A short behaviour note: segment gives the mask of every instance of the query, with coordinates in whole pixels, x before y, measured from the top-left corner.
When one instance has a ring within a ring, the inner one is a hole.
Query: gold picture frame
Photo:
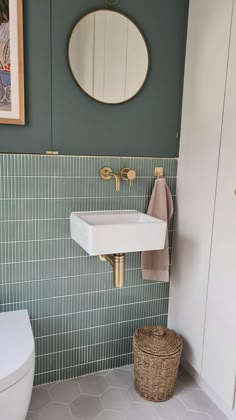
[[[0,124],[4,124],[25,125],[25,111],[24,88],[24,64],[23,41],[23,0],[0,0]]]

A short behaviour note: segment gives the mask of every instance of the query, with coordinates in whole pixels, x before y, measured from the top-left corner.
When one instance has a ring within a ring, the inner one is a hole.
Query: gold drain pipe
[[[123,288],[124,286],[124,276],[125,258],[124,254],[112,254],[110,255],[100,255],[99,257],[100,261],[104,262],[106,261],[110,263],[110,264],[113,268],[113,279],[114,287],[117,288]]]

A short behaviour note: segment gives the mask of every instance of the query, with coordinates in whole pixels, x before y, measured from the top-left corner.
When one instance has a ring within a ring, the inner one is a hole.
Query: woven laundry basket
[[[168,400],[173,396],[175,388],[177,376],[183,345],[182,339],[172,330],[159,326],[154,326],[140,328],[136,331],[133,338],[134,362],[134,370],[135,380],[134,385],[137,392],[146,400],[159,402]]]

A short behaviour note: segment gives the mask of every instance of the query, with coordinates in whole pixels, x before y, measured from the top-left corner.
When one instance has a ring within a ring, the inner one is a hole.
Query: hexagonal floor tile
[[[177,398],[173,398],[165,402],[160,403],[156,403],[154,404],[154,408],[159,416],[161,418],[171,420],[181,420],[187,411],[183,404]]]
[[[129,389],[132,385],[134,380],[133,377],[132,373],[130,371],[123,369],[115,369],[108,373],[108,376],[107,374],[106,379],[110,386],[113,387],[124,389]]]
[[[124,414],[116,412],[108,411],[104,411],[95,419],[98,420],[125,420],[126,418]]]
[[[135,403],[126,411],[126,419],[129,420],[146,420],[144,419],[153,420],[157,420],[157,414],[152,406],[149,406],[145,404]]]
[[[131,365],[123,366],[118,369],[125,370],[127,370],[132,373],[133,376],[134,372],[134,366],[132,363]]]
[[[30,410],[34,411],[39,409],[46,405],[49,401],[50,400],[48,390],[45,389],[33,388],[30,405],[29,410]]]
[[[39,414],[39,419],[42,420],[71,420],[71,415],[70,411],[69,406],[62,404],[54,402],[51,402],[47,404],[47,405],[40,409]]]
[[[92,419],[99,415],[103,410],[103,408],[100,401],[98,397],[83,395],[82,395],[72,402],[70,406],[72,414],[72,417],[78,419]]]
[[[36,412],[28,412],[28,414],[26,418],[26,420],[40,420],[39,418],[39,414]]]
[[[153,404],[153,402],[149,401],[146,400],[141,397],[137,392],[134,387],[133,385],[128,391],[133,401],[136,402],[146,404]]]
[[[63,403],[71,403],[74,399],[80,395],[80,391],[78,383],[71,381],[63,381],[65,382],[60,382],[56,384],[49,390],[49,394],[52,401]]]
[[[57,383],[55,382],[54,382],[47,384],[39,385],[34,388],[38,389],[47,389],[47,390],[49,389]]]
[[[208,411],[212,404],[212,402],[203,391],[195,389],[185,389],[178,397],[188,409],[188,410],[203,413]]]
[[[106,376],[109,372],[111,370],[103,370],[105,371],[96,372],[96,375],[102,376]]]
[[[184,390],[185,386],[181,380],[182,379],[177,378],[176,386],[175,387],[174,396],[177,396],[181,394]]]
[[[181,367],[179,370],[178,375],[178,377],[177,381],[183,383],[181,384],[185,387],[196,389],[200,389],[199,385],[195,382],[193,378]]]
[[[212,420],[227,420],[227,418],[221,410],[220,410],[214,403],[208,412],[208,414]]]
[[[128,409],[132,404],[132,400],[128,392],[129,391],[121,390],[123,389],[109,388],[100,398],[100,399],[104,408],[104,409],[109,410],[120,411],[122,412]]]
[[[188,413],[184,416],[183,420],[208,420],[211,418],[206,414],[204,414],[192,412],[186,412]]]
[[[94,374],[92,375],[85,376],[80,378],[78,382],[82,393],[85,394],[97,396],[101,395],[109,386],[104,376],[101,376]]]

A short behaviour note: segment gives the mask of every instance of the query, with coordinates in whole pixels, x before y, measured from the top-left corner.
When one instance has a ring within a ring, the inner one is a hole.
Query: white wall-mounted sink
[[[92,256],[133,252],[152,250],[158,250],[164,248],[167,225],[167,223],[161,220],[134,210],[129,211],[112,211],[78,212],[72,212],[70,218],[71,236],[88,254]]]

